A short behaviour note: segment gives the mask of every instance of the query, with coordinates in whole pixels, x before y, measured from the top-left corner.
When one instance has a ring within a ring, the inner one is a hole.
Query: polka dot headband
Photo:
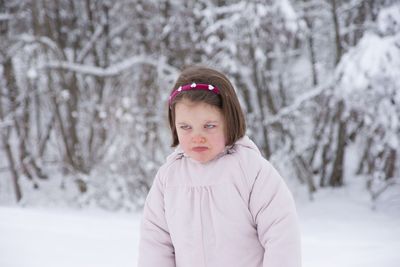
[[[181,86],[172,92],[169,98],[169,105],[170,107],[174,99],[180,92],[192,90],[201,90],[208,91],[212,92],[216,94],[220,94],[220,92],[218,88],[210,84],[204,84],[190,83],[192,84],[188,84]]]

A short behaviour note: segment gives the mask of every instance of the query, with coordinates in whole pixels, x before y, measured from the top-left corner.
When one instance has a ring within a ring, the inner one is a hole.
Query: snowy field
[[[111,213],[100,211],[84,211],[7,207],[0,207],[0,267],[129,267],[136,266],[140,214]],[[298,201],[302,231],[303,245],[303,267],[400,267],[400,216],[398,206],[391,209],[379,209],[374,213],[367,204],[367,195],[344,189],[323,191],[316,195],[314,202]]]

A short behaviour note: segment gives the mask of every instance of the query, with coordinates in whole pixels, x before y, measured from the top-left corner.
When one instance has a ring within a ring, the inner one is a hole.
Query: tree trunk
[[[337,144],[335,158],[334,162],[331,177],[330,175],[329,185],[334,187],[343,185],[344,158],[345,154],[346,143],[346,139],[347,135],[346,136],[347,121],[343,117],[344,107],[344,103],[341,99],[338,106],[337,118],[339,121],[337,136]]]
[[[257,99],[260,112],[260,117],[262,133],[263,141],[262,150],[265,157],[268,158],[271,156],[271,151],[269,143],[269,136],[267,127],[265,124],[265,112],[264,105],[263,101],[264,97],[262,90],[264,87],[260,82],[260,78],[258,74],[258,68],[254,45],[252,41],[249,47],[250,51],[250,53],[252,56],[252,64],[253,80],[255,84],[256,88],[255,88],[257,95]],[[274,107],[269,107],[272,108]]]
[[[8,161],[8,168],[10,172],[12,181],[13,188],[15,195],[17,204],[22,198],[22,192],[19,183],[19,175],[13,153],[10,143],[11,126],[9,124],[5,125],[1,125],[6,117],[5,115],[7,112],[3,108],[3,98],[0,96],[0,126],[1,130],[0,130],[2,146],[3,146],[5,151],[6,157]],[[9,93],[4,93],[2,87],[0,87],[0,95],[6,95]],[[7,118],[7,120],[11,120],[11,118]],[[0,23],[0,29],[2,24]],[[5,68],[4,64],[2,68]]]
[[[19,184],[19,175],[16,166],[11,147],[9,142],[8,139],[9,134],[6,135],[2,134],[2,142],[5,149],[9,165],[9,169],[11,174],[13,187],[15,195],[16,200],[17,204],[22,198],[22,193],[21,188]]]
[[[335,66],[338,64],[342,56],[343,52],[343,50],[341,42],[340,31],[340,27],[338,18],[337,13],[337,8],[336,1],[338,0],[331,0],[331,8],[333,23],[334,27],[335,41],[335,51],[336,49],[335,58]]]
[[[1,125],[1,123],[5,121],[4,120],[5,116],[4,115],[5,113],[3,109],[3,102],[1,98],[0,97],[0,127],[2,128],[0,132],[1,132],[1,138],[2,146],[4,147],[9,166],[7,167],[10,171],[12,180],[13,188],[15,194],[16,200],[16,202],[19,202],[22,198],[22,192],[19,183],[19,174],[17,170],[15,161],[12,150],[11,148],[9,139],[10,137],[11,126],[5,126]],[[2,93],[2,89],[0,86],[0,90],[1,94],[4,94]]]
[[[388,155],[385,162],[385,168],[384,166],[385,175],[385,179],[387,180],[391,178],[395,177],[396,165],[397,153],[395,149],[391,148],[389,148]]]

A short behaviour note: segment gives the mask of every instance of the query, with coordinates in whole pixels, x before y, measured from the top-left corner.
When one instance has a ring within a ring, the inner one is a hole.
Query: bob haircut
[[[216,107],[221,110],[225,123],[226,146],[233,145],[236,141],[244,136],[246,131],[246,125],[243,112],[234,89],[231,83],[225,75],[211,68],[199,66],[191,66],[184,69],[181,73],[171,91],[171,93],[181,86],[193,83],[199,83],[210,84],[219,88],[219,94],[202,90],[193,90],[183,91],[176,95],[170,104],[168,112],[169,123],[172,135],[172,147],[176,147],[179,143],[178,137],[175,124],[175,108],[176,104],[183,100],[188,100],[192,102],[202,102]]]

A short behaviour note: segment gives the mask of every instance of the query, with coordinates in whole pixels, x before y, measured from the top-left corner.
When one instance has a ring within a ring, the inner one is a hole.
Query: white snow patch
[[[111,213],[100,211],[83,211],[5,207],[0,207],[0,267],[18,267],[22,266],[31,267],[105,267],[116,266],[121,267],[136,266],[138,254],[138,247],[140,218],[140,214]],[[302,233],[303,267],[356,267],[360,266],[367,267],[383,266],[388,267],[397,267],[400,259],[400,212],[371,211],[369,204],[369,197],[360,182],[342,189],[323,189],[316,194],[314,203],[305,200],[297,201]]]

